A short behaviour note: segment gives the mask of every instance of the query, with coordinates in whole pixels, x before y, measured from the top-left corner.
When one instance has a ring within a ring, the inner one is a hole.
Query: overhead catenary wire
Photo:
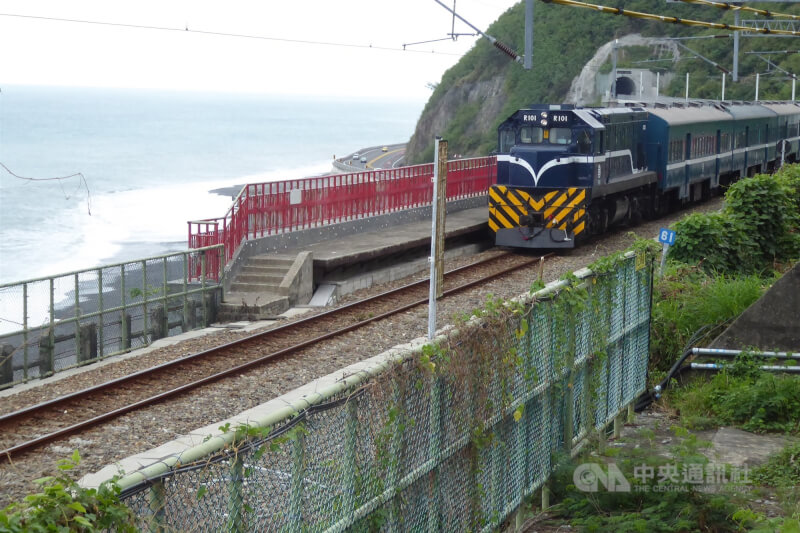
[[[685,3],[705,6],[734,11],[742,11],[756,14],[768,17],[774,17],[787,18],[793,20],[800,20],[800,15],[778,13],[767,10],[740,5],[733,4],[726,2],[716,2],[708,0],[679,0]]]
[[[775,64],[775,63],[771,61],[767,58],[760,55],[755,55],[757,57],[765,62],[776,70],[788,75],[792,79],[797,79],[797,76]]]
[[[754,33],[796,36],[800,36],[800,32],[787,30],[781,30],[765,28],[755,28],[721,23],[717,23],[688,19],[665,15],[659,15],[588,3],[575,0],[541,0],[542,2],[594,10],[608,14],[621,15],[629,17],[667,23],[678,24],[694,27],[734,31],[744,31]]]
[[[511,47],[503,43],[492,36],[482,31],[447,6],[439,0],[433,0],[438,4],[453,14],[453,15],[473,29],[477,34],[487,39],[491,44],[510,57],[519,63],[523,63],[523,58],[516,53]]]
[[[423,54],[433,54],[453,56],[459,56],[463,54],[440,52],[432,50],[407,50],[402,47],[379,46],[371,44],[337,42],[331,41],[320,41],[312,40],[237,33],[194,29],[187,27],[175,27],[91,20],[8,13],[0,13],[0,17],[12,17],[37,20],[105,26],[133,29],[162,31],[223,37],[249,39],[298,44],[366,49],[396,52],[407,52]]]

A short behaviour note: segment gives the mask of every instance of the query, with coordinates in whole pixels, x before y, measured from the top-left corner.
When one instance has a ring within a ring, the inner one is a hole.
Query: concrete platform
[[[381,259],[392,255],[417,249],[429,253],[430,241],[432,229],[430,219],[396,225],[372,231],[368,231],[340,237],[336,239],[303,246],[302,250],[312,251],[315,271],[331,272],[342,267]],[[459,237],[464,237],[474,234],[488,233],[488,211],[486,207],[479,207],[447,213],[445,225],[446,240],[451,241]]]
[[[399,211],[327,225],[249,239],[240,246],[226,268],[224,290],[228,293],[235,279],[244,271],[252,258],[274,254],[279,255],[297,254],[304,251],[313,254],[313,283],[316,288],[334,273],[340,278],[345,273],[360,273],[430,255],[431,207],[427,206]],[[446,249],[483,239],[489,241],[487,201],[486,195],[448,202],[445,227],[446,233]]]

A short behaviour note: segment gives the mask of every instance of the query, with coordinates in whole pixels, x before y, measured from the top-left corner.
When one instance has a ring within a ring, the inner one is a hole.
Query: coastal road
[[[406,146],[405,142],[400,144],[384,145],[365,148],[346,157],[339,160],[347,165],[353,167],[353,171],[368,170],[389,169],[404,165],[404,159]],[[363,158],[366,162],[361,162]],[[382,150],[386,147],[386,151]]]

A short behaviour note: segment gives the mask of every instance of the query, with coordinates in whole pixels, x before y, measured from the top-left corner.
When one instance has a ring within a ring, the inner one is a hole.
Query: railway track
[[[246,371],[275,361],[337,336],[428,302],[428,280],[425,279],[322,313],[147,369],[45,402],[0,416],[0,458],[9,461],[13,457],[126,414],[186,393],[213,382],[237,376]],[[458,268],[446,273],[444,297],[454,294],[542,261],[544,257],[522,257],[507,252],[494,257]],[[481,273],[489,268],[489,274]]]

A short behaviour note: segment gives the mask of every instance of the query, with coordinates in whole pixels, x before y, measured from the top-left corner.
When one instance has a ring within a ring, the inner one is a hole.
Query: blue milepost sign
[[[670,246],[675,243],[676,236],[676,232],[665,228],[660,228],[659,234],[658,241],[665,244]]]

